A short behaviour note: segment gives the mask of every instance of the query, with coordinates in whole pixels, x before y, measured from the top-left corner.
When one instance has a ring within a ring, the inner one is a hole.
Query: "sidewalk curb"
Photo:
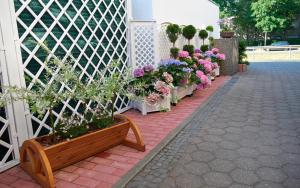
[[[201,105],[188,117],[182,122],[164,138],[162,142],[161,142],[153,149],[140,161],[130,170],[115,184],[114,183],[113,188],[122,188],[126,186],[130,180],[134,178],[154,157],[171,141],[175,138],[182,129],[184,129],[195,116],[199,111],[205,107],[218,92],[221,89],[233,78],[231,76],[229,79],[225,81],[221,87],[220,87]]]

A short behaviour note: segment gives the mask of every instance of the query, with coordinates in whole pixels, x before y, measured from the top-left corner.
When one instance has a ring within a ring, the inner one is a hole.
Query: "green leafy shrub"
[[[180,49],[175,47],[174,47],[170,49],[171,56],[175,59],[179,56],[178,55]]]
[[[175,24],[169,24],[167,27],[166,32],[168,37],[170,41],[173,45],[174,48],[175,46],[175,44],[178,38],[181,33],[181,29],[179,25]]]
[[[211,47],[213,47],[215,43],[214,38],[215,37],[210,36],[209,38],[208,36],[209,43]]]
[[[239,44],[239,64],[245,64],[249,65],[249,62],[245,60],[247,58],[246,49],[246,42],[242,41],[240,41]]]
[[[205,30],[200,30],[199,32],[199,36],[203,41],[203,46],[204,44],[205,39],[208,37],[208,32]]]
[[[209,47],[208,45],[202,45],[200,49],[201,49],[202,52],[204,52],[208,51]]]
[[[179,25],[175,24],[169,24],[166,29],[166,33],[169,39],[169,40],[173,45],[174,46],[170,49],[170,53],[173,58],[177,58],[179,50],[175,45],[177,40],[181,33],[181,29]]]
[[[188,44],[190,44],[190,40],[194,37],[197,31],[195,27],[192,25],[187,25],[189,26],[185,26],[182,30],[182,35],[188,40]]]
[[[183,48],[183,50],[189,52],[189,54],[192,58],[194,51],[194,46],[192,45],[184,45]]]
[[[213,26],[210,25],[206,27],[206,31],[211,32],[215,31],[214,30]]]

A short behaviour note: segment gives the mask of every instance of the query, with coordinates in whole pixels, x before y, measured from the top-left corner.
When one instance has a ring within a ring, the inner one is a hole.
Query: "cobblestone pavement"
[[[240,188],[244,187],[271,188],[287,187],[292,188],[300,188],[300,63],[253,63],[247,73],[237,75],[221,89],[217,93],[210,101],[189,123],[186,128],[182,131],[133,179],[128,183],[127,188],[154,188],[159,187],[164,188],[225,187]]]

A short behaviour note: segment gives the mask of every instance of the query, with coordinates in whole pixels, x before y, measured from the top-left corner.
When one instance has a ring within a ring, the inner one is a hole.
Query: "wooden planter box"
[[[131,102],[131,106],[135,109],[137,109],[142,112],[142,115],[147,115],[147,113],[154,112],[162,111],[163,110],[170,111],[171,109],[171,105],[170,98],[172,97],[168,96],[162,99],[156,104],[152,105],[146,102],[146,99],[139,100],[135,100]]]
[[[136,149],[140,151],[145,151],[145,146],[138,127],[128,118],[122,115],[117,115],[114,117],[123,121],[111,127],[100,130],[66,141],[47,147],[45,147],[36,140],[41,138],[30,139],[24,142],[21,149],[20,158],[20,166],[30,175],[43,187],[55,188],[55,184],[53,175],[53,171],[60,169],[80,161],[101,152],[120,144],[122,144]],[[128,133],[130,128],[131,128],[136,138],[136,142],[131,141],[126,139]]]
[[[194,84],[190,84],[192,85],[180,86],[172,88],[171,93],[171,103],[174,105],[176,105],[179,101],[180,100],[186,96],[192,96],[193,92],[195,87]]]

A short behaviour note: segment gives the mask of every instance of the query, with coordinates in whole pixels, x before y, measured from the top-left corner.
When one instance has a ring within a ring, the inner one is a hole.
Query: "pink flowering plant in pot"
[[[173,81],[173,77],[169,74],[166,72],[162,73],[161,77],[165,77],[165,79],[161,80],[159,76],[158,77],[159,72],[154,70],[154,66],[148,65],[142,68],[138,68],[133,71],[133,76],[134,78],[132,82],[128,86],[131,93],[137,98],[147,99],[146,100],[146,102],[152,105],[154,105],[160,101],[162,99],[170,94],[170,85]]]
[[[172,75],[173,79],[173,83],[172,84],[174,87],[181,86],[185,84],[186,84],[185,81],[189,73],[187,69],[189,68],[187,63],[178,60],[172,59],[162,61],[159,65],[158,70],[160,78],[163,79],[162,76],[162,75],[166,72],[171,75]]]

